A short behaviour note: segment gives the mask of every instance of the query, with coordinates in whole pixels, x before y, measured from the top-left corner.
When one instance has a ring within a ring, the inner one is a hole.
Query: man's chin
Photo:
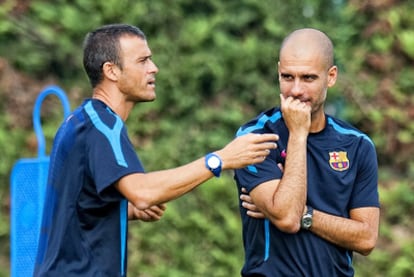
[[[155,100],[156,98],[156,96],[155,92],[153,93],[148,93],[147,95],[143,95],[135,97],[134,101],[137,103],[142,102],[151,102]]]
[[[143,99],[139,99],[141,100],[137,102],[152,102],[156,99],[156,95],[153,96],[153,97]]]

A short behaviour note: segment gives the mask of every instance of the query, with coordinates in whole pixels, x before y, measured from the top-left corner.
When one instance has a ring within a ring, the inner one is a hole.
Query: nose
[[[304,89],[301,80],[298,78],[296,78],[293,83],[291,90],[291,96],[295,98],[302,95],[304,93]]]
[[[150,69],[149,68],[150,73],[154,73],[154,74],[158,73],[159,70],[155,63],[151,60],[151,64]]]

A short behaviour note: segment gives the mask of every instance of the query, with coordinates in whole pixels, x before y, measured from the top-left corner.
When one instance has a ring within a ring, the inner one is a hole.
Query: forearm
[[[170,201],[190,191],[200,184],[211,178],[214,175],[204,166],[204,158],[200,158],[200,159],[185,165],[173,169],[163,170],[142,174],[133,174],[132,178],[128,178],[128,182],[133,182],[133,191],[129,191],[127,197],[134,205],[137,209],[145,209],[151,206]],[[132,187],[127,185],[125,186]]]
[[[172,169],[156,171],[147,173],[138,173],[125,176],[116,182],[115,186],[134,206],[140,210],[145,209],[151,206],[170,201],[190,191],[207,180],[220,172],[219,162],[214,169],[214,174],[206,167],[206,158],[202,157],[185,165]],[[237,137],[223,148],[214,153],[221,158],[221,170],[240,168],[263,161],[270,152],[271,149],[275,149],[276,145],[274,141],[278,139],[277,135],[271,134],[248,134]]]
[[[347,249],[358,252],[364,255],[368,255],[375,246],[378,235],[378,227],[379,209],[375,208],[367,208],[370,212],[365,221],[362,218],[359,220],[331,215],[314,209],[312,226],[309,231],[334,244]]]
[[[263,183],[256,187],[250,192],[251,198],[258,210],[276,226],[281,230],[285,232],[292,233],[299,231],[300,225],[300,219],[303,213],[306,200],[307,186],[306,178],[307,174],[306,149],[306,136],[290,136],[287,149],[287,155],[285,163],[283,176],[281,180],[272,180]]]
[[[282,179],[274,192],[273,197],[271,216],[274,220],[273,223],[280,227],[284,225],[293,232],[298,232],[300,219],[303,213],[306,201],[307,189],[307,172],[306,149],[306,137],[295,137],[291,136],[288,143],[286,160]]]

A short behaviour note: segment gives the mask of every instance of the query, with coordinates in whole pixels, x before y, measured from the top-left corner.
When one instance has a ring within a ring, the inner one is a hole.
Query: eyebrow
[[[311,73],[307,73],[303,74],[299,74],[299,78],[312,78],[316,79],[319,78],[319,75]],[[288,73],[284,73],[282,72],[280,73],[282,77],[285,77],[294,76],[294,74]]]
[[[140,61],[144,61],[152,58],[152,54],[144,56],[142,56],[138,57],[137,60]]]
[[[309,78],[310,77],[315,79],[319,78],[319,75],[317,74],[310,73],[312,74],[304,74],[300,76],[302,77]]]

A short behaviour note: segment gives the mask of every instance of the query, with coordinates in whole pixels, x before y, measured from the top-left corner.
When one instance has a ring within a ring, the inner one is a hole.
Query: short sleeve
[[[378,187],[378,167],[376,151],[374,145],[366,140],[364,140],[363,146],[359,152],[358,167],[358,171],[353,192],[352,191],[352,195],[349,206],[350,209],[364,207],[369,207],[371,206],[376,207],[380,206],[379,200]]]
[[[265,182],[276,179],[281,179],[282,175],[282,172],[278,166],[278,162],[277,162],[280,158],[280,152],[277,150],[271,150],[271,152],[263,162],[258,164],[253,165],[240,169],[235,170],[235,179],[239,189],[243,187],[249,192],[259,185]]]
[[[98,195],[105,191],[110,186],[122,177],[133,173],[144,172],[143,167],[127,135],[126,129],[122,128],[120,132],[111,134],[104,134],[95,129],[96,134],[93,137],[97,138],[93,141],[90,141],[88,145],[88,154],[89,168],[91,173],[91,177],[94,181]]]

